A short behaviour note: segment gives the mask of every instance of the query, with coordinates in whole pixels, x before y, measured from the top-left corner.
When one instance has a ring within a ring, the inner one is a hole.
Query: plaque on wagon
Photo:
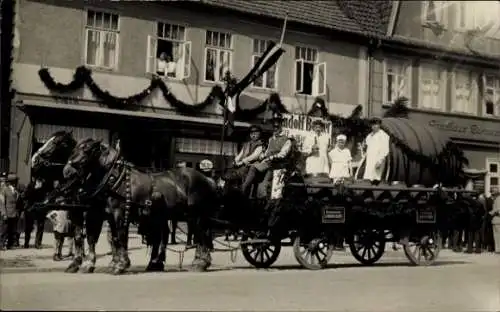
[[[322,210],[322,223],[345,223],[345,207],[341,206],[324,206]]]
[[[423,208],[418,208],[416,212],[416,222],[420,224],[431,223],[436,223],[436,209],[433,207],[421,207]]]

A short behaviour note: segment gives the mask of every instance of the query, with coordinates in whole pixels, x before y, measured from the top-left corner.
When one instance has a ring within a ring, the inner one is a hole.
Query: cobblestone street
[[[144,273],[148,255],[138,236],[132,234],[130,242],[132,266],[129,274],[122,276],[108,275],[106,266],[110,259],[106,254],[108,247],[103,234],[98,247],[97,271],[92,275],[63,273],[68,261],[52,262],[52,249],[48,247],[41,250],[13,250],[2,253],[1,309],[90,310],[100,309],[107,310],[277,310],[384,311],[500,311],[500,276],[498,272],[500,257],[487,253],[479,255],[457,254],[446,250],[441,253],[438,265],[430,267],[411,267],[401,251],[388,250],[379,263],[371,267],[364,267],[356,263],[348,251],[334,253],[331,267],[322,271],[309,271],[301,269],[296,263],[290,247],[284,248],[278,261],[270,270],[257,270],[249,266],[239,252],[235,263],[231,262],[229,253],[218,253],[214,255],[214,264],[210,272],[204,273],[187,272],[193,256],[192,250],[186,253],[183,269],[179,270],[177,254],[169,251],[167,273]],[[180,250],[183,246],[173,246]]]

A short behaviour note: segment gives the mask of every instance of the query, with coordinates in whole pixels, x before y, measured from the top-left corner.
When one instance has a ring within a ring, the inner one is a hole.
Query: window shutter
[[[315,65],[317,66],[314,66],[315,71],[313,89],[315,95],[317,96],[321,96],[326,94],[326,64],[327,63],[324,62],[320,63]]]
[[[182,78],[185,79],[190,77],[191,70],[191,47],[192,45],[190,41],[186,42],[185,41],[183,45],[184,51],[183,55],[184,59],[184,63],[183,74]]]
[[[147,51],[146,68],[146,72],[149,73],[156,73],[156,60],[157,44],[157,40],[155,37],[148,35],[147,42]]]
[[[295,74],[295,91],[298,93],[303,92],[304,71],[304,61],[301,59],[297,60],[296,59],[295,66],[296,67]]]

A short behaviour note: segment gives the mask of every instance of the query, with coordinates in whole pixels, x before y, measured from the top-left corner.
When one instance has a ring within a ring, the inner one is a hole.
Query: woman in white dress
[[[307,155],[305,170],[307,175],[318,175],[323,174],[327,176],[329,171],[328,152],[330,145],[330,135],[324,132],[324,123],[320,120],[315,120],[312,124],[314,135],[306,137],[303,152]]]
[[[329,152],[329,156],[331,167],[329,176],[333,181],[335,183],[343,179],[352,177],[352,159],[350,150],[346,147],[346,143],[347,137],[341,134],[336,137],[336,144],[334,148]]]

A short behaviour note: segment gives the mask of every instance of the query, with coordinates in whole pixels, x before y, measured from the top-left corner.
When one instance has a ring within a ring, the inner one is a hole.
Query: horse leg
[[[189,218],[187,218],[186,227],[187,225],[187,240],[186,245],[190,246],[193,245],[193,232],[192,227],[193,229],[192,220]]]
[[[88,254],[82,266],[82,273],[93,273],[95,269],[96,257],[96,253],[95,249],[102,229],[103,219],[104,219],[102,213],[99,213],[95,215],[89,212],[86,219],[87,240],[89,251],[88,249]]]
[[[195,233],[196,246],[195,257],[192,264],[193,270],[200,272],[206,271],[211,264],[212,259],[210,253],[213,248],[213,243],[212,232],[210,226],[209,219],[204,216],[201,216],[197,218],[195,226]],[[194,210],[199,212],[201,210]]]
[[[84,245],[83,230],[82,223],[78,222],[75,222],[74,231],[74,239],[75,257],[66,269],[65,272],[70,273],[74,273],[78,272],[83,261],[84,255]]]
[[[176,236],[178,224],[178,222],[177,218],[173,218],[171,221],[171,225],[172,229],[170,234],[171,236],[170,241],[173,245],[177,244],[176,240]]]
[[[62,259],[62,250],[64,239],[64,235],[58,232],[54,231],[54,249],[53,260],[56,261],[61,261]]]
[[[128,256],[128,252],[127,248],[128,244],[128,233],[129,221],[124,219],[125,208],[120,204],[119,207],[115,208],[114,211],[113,216],[116,228],[117,239],[118,247],[118,254],[119,256],[118,261],[113,270],[113,274],[117,275],[122,274],[127,270],[130,265],[130,260]]]

